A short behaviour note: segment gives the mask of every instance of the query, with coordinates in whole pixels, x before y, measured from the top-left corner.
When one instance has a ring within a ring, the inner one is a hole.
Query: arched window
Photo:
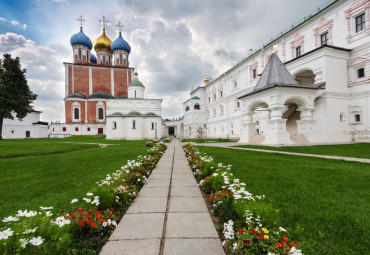
[[[137,97],[136,90],[134,91],[135,95],[135,99]]]
[[[74,119],[77,120],[78,120],[80,115],[79,110],[79,108],[74,108]]]
[[[189,111],[190,109],[190,107],[188,105],[186,108],[186,111]]]
[[[113,121],[113,129],[116,129],[117,128],[117,124],[116,121]]]
[[[194,110],[195,109],[199,110],[200,109],[200,105],[199,104],[195,104],[194,106]]]
[[[103,120],[104,118],[104,112],[103,108],[98,108],[98,118],[99,120]]]
[[[136,129],[136,121],[134,119],[132,122],[132,129]]]
[[[71,114],[72,116],[71,117],[73,122],[77,122],[81,121],[81,107],[80,103],[76,102],[75,101],[72,105]]]

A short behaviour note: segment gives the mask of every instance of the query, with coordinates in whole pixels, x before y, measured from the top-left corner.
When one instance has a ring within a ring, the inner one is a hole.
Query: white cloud
[[[19,26],[19,22],[15,20],[12,20],[11,23],[12,25]]]
[[[6,18],[0,17],[0,21],[2,22],[6,22],[8,20],[4,19]]]

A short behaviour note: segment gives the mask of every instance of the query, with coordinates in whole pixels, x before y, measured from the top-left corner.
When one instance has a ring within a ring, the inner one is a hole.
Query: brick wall
[[[89,69],[85,67],[81,66],[76,66],[75,64],[74,69],[74,92],[77,93],[83,94],[86,98],[89,96]]]
[[[118,98],[118,97],[123,95],[127,95],[127,88],[128,84],[127,83],[127,72],[130,76],[131,71],[128,72],[127,69],[114,69],[114,75],[115,97]],[[130,79],[129,80],[130,82]]]
[[[92,71],[92,89],[93,93],[98,92],[104,92],[110,94],[111,94],[111,72],[110,68],[103,69],[93,68]]]
[[[99,101],[89,101],[88,104],[88,123],[98,123],[97,119],[96,106]],[[104,113],[106,113],[106,103],[107,102],[103,101],[104,105]]]

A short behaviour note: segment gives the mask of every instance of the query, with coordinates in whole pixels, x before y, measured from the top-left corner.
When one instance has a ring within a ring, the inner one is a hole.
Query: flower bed
[[[140,156],[135,160],[130,161],[124,166],[97,183],[85,197],[72,199],[71,204],[71,208],[61,212],[54,212],[52,207],[40,207],[40,211],[21,211],[20,209],[16,215],[7,217],[2,220],[5,226],[0,231],[0,254],[96,254],[107,240],[128,208],[132,203],[167,147],[162,143],[153,143],[152,147],[145,156]]]
[[[202,154],[194,147],[189,144],[183,146],[189,163],[199,186],[206,195],[206,200],[211,206],[213,214],[218,218],[218,230],[221,234],[223,238],[223,244],[231,254],[281,254],[300,255],[303,253],[297,247],[296,243],[292,242],[286,230],[278,225],[279,219],[279,213],[266,200],[265,196],[254,195],[246,190],[246,184],[239,181],[230,171],[232,166],[231,165],[225,166],[221,163],[217,164],[213,161],[212,157]]]

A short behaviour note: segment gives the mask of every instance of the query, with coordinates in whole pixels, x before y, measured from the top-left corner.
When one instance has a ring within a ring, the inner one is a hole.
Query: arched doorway
[[[286,124],[286,130],[290,135],[290,139],[293,143],[298,144],[308,144],[308,140],[301,134],[299,134],[298,129],[298,125],[297,120],[298,122],[301,118],[301,112],[298,110],[304,103],[300,100],[296,98],[292,98],[294,99],[288,99],[285,103],[285,109],[282,117],[283,119],[287,119]]]
[[[302,85],[303,86],[307,86],[311,85],[315,83],[315,79],[316,75],[310,70],[303,70],[295,75],[294,77],[298,84]]]

